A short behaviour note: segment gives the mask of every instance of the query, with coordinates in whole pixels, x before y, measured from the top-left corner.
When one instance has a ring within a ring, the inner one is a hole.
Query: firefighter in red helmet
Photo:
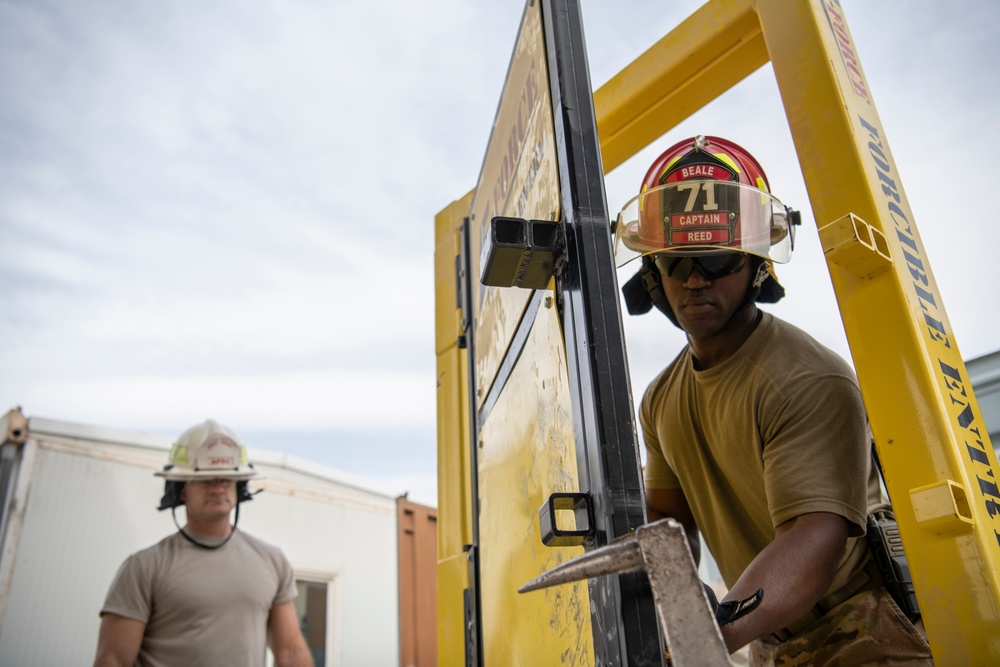
[[[861,394],[851,365],[801,330],[758,308],[758,303],[776,303],[784,294],[773,267],[790,259],[798,215],[774,197],[763,169],[750,153],[729,140],[700,135],[673,145],[650,166],[639,194],[622,209],[616,228],[616,262],[619,266],[640,257],[640,271],[622,287],[628,311],[636,315],[656,307],[686,333],[687,344],[646,389],[640,407],[640,422],[647,453],[644,480],[649,520],[671,517],[683,524],[697,562],[703,537],[729,590],[722,603],[758,599],[758,605],[719,604],[716,617],[730,652],[749,644],[753,664],[812,665],[880,663],[932,664],[926,637],[900,609],[886,587],[865,534],[869,513],[885,508]]]
[[[748,294],[747,304],[755,302],[774,303],[784,296],[772,264],[789,262],[794,243],[794,230],[799,221],[798,213],[784,205],[770,194],[767,177],[757,161],[746,151],[730,141],[716,137],[700,136],[677,144],[656,158],[645,176],[640,194],[627,203],[619,216],[616,234],[616,263],[620,266],[642,256],[641,272],[624,288],[629,313],[640,314],[656,306],[674,322],[674,314],[662,293],[656,261],[672,275],[678,275],[696,265],[713,276],[730,269],[738,263],[750,260],[753,276],[752,289]]]

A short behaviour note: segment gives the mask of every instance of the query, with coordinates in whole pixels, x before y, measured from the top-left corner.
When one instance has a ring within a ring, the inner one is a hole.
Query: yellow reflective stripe
[[[186,465],[188,458],[188,454],[187,447],[178,443],[175,443],[171,451],[169,459],[172,464],[177,465]]]

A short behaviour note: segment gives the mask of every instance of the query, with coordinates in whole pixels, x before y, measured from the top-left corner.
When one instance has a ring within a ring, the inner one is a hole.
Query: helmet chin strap
[[[174,523],[181,535],[189,541],[199,547],[210,550],[218,549],[225,545],[231,538],[236,531],[239,517],[240,506],[238,502],[236,508],[236,512],[232,529],[228,536],[219,544],[211,545],[202,543],[198,541],[190,534],[181,528],[176,518],[176,505],[171,508]]]
[[[755,276],[752,282],[752,286],[755,296],[759,293],[764,283],[767,279],[769,275],[767,261],[759,260],[758,263]]]

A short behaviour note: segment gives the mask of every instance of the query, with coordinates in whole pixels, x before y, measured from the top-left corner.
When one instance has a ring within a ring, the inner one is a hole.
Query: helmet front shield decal
[[[791,258],[792,240],[788,210],[778,199],[758,188],[731,181],[693,179],[675,182],[648,189],[628,202],[619,214],[615,232],[615,262],[619,267],[639,256],[662,252],[710,252],[719,250],[738,251],[760,256],[779,263],[786,263]]]

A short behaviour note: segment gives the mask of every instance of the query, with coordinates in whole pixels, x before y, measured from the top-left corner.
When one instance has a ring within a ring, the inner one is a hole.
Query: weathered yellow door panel
[[[479,488],[491,490],[480,497],[480,537],[483,655],[488,665],[591,665],[593,660],[589,594],[586,581],[520,596],[516,589],[541,573],[584,552],[582,547],[548,548],[541,543],[538,511],[553,492],[577,492],[579,487],[565,352],[556,310],[547,296],[549,307],[541,306],[519,359],[480,432],[479,455]]]
[[[558,221],[560,213],[559,187],[551,101],[539,2],[526,7],[497,116],[471,206],[470,223],[471,249],[482,248],[492,217],[501,216]],[[531,292],[527,290],[482,286],[479,281],[481,259],[474,249],[471,259],[473,280],[472,309],[477,319],[475,346],[476,356],[477,408],[481,406],[494,379]]]

